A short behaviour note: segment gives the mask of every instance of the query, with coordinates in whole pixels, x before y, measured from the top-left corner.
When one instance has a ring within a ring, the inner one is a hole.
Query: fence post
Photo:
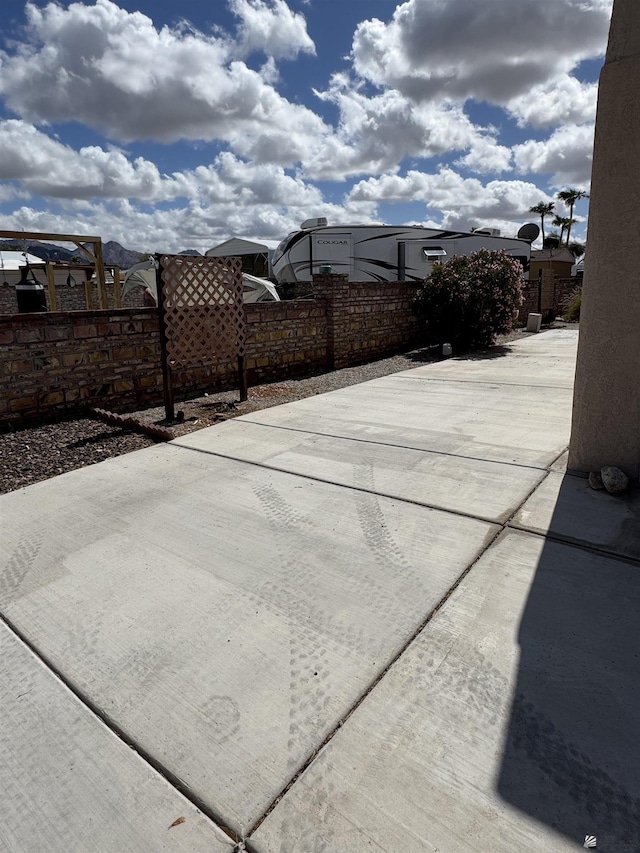
[[[327,345],[328,367],[333,370],[349,366],[349,315],[348,311],[349,283],[347,274],[326,274],[313,274],[313,290],[327,300]]]
[[[114,297],[114,306],[118,309],[122,307],[122,299],[121,294],[122,290],[120,269],[119,266],[114,266],[113,269]]]
[[[542,269],[542,287],[541,312],[546,323],[555,320],[554,311],[554,301],[555,279],[555,274],[553,270]]]
[[[57,311],[57,298],[53,266],[51,262],[47,262],[45,267],[46,273],[48,291],[49,301],[49,310],[53,312]]]
[[[175,412],[171,368],[168,361],[167,348],[167,329],[165,311],[161,261],[161,255],[156,255],[157,268],[156,269],[156,284],[160,331],[161,362],[162,368],[164,400],[165,406],[165,416],[166,420],[172,422],[175,418]]]
[[[248,378],[245,358],[244,354],[237,357],[239,378],[240,402],[245,402],[248,398]]]

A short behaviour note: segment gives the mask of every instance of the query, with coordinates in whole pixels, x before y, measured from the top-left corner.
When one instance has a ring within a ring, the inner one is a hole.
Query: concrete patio
[[[0,668],[0,849],[18,853],[243,850],[264,853],[338,853],[428,851],[565,851],[581,849],[586,835],[595,835],[599,852],[640,851],[640,637],[636,626],[640,604],[640,500],[636,492],[622,498],[590,490],[584,478],[565,474],[577,332],[555,329],[479,357],[447,360],[248,416],[1,496],[0,593],[2,664]]]

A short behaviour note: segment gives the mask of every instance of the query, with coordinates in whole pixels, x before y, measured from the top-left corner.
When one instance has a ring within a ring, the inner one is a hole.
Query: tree
[[[555,206],[553,202],[546,203],[542,200],[538,204],[530,208],[529,212],[540,215],[541,221],[541,230],[543,247],[545,240],[544,217],[552,214]]]
[[[577,221],[573,219],[573,212],[576,202],[582,199],[590,198],[586,191],[570,188],[568,189],[557,193],[557,198],[569,207],[569,218],[570,222],[567,228],[566,237],[566,244],[568,248],[570,238],[571,226]]]
[[[574,258],[578,258],[582,257],[585,253],[586,245],[578,241],[573,241],[567,245],[567,249],[574,255]]]
[[[564,237],[565,232],[570,231],[571,225],[575,223],[575,220],[573,220],[569,217],[562,217],[556,214],[551,224],[556,228],[560,228],[560,234],[559,241],[561,245]]]

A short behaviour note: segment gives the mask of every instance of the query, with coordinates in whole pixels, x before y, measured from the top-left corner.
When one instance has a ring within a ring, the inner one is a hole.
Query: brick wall
[[[84,311],[26,314],[0,317],[0,421],[16,421],[38,417],[53,416],[88,405],[118,406],[120,410],[132,409],[161,383],[157,310],[152,309],[130,310],[90,312]]]
[[[412,282],[348,282],[348,275],[313,275],[314,291],[328,299],[328,353],[330,364],[338,368],[371,360],[420,343],[422,339],[420,322],[413,309],[419,285]]]
[[[246,362],[250,385],[326,369],[328,363],[327,348],[327,301],[323,299],[302,300],[245,305],[247,328]]]
[[[84,282],[79,281],[74,286],[70,286],[57,278],[55,283],[56,301],[56,311],[91,310],[98,307],[99,301],[97,282],[91,282],[87,289]],[[15,283],[3,281],[0,284],[0,315],[17,313],[18,306]],[[144,306],[142,287],[136,287],[126,295],[122,302],[122,307],[136,308]],[[115,307],[115,297],[114,284],[107,282],[106,286],[107,296],[107,303],[110,309]],[[44,292],[47,304],[47,309],[51,310],[50,299],[48,289],[45,284]],[[41,273],[38,278],[44,282],[44,277]]]
[[[131,308],[107,311],[68,311],[0,316],[0,423],[16,423],[64,416],[90,405],[122,412],[159,404],[163,401],[158,313],[156,308]],[[419,325],[412,308],[417,286],[407,283],[348,283],[344,276],[317,276],[314,285],[318,297],[244,306],[247,324],[246,363],[250,385],[362,362],[407,348],[419,341]],[[212,391],[239,387],[235,358],[173,373],[175,400]]]
[[[555,292],[554,297],[557,308],[557,312],[556,316],[560,316],[564,313],[566,301],[576,288],[582,286],[582,277],[556,278],[555,285]]]
[[[552,270],[543,270],[540,282],[536,279],[525,282],[524,295],[525,299],[519,313],[519,322],[526,323],[528,313],[543,313],[543,322],[547,323],[562,315],[566,298],[581,282],[581,278],[557,278]]]

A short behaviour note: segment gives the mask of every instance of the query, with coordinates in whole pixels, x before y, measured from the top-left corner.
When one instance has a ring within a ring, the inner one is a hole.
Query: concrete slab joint
[[[505,358],[455,358],[257,413],[1,496],[0,587],[0,712],[4,725],[0,759],[0,840],[12,853],[140,850],[363,853],[368,850],[464,853],[472,851],[570,853],[592,832],[602,849],[623,850],[640,825],[640,699],[637,578],[640,561],[637,492],[621,499],[590,490],[587,479],[565,474],[577,333],[552,330],[512,344]]]

